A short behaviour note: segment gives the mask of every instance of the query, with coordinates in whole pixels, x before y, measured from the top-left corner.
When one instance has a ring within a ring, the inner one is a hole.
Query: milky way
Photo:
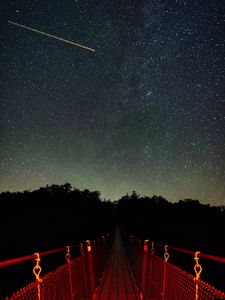
[[[217,0],[195,1],[170,0],[166,1],[133,0],[127,1],[79,1],[9,1],[1,5],[1,104],[1,170],[0,191],[15,191],[32,190],[48,184],[69,182],[75,187],[81,189],[100,190],[102,198],[115,200],[134,190],[141,195],[161,195],[171,201],[187,198],[199,199],[203,203],[225,205],[225,52],[224,48],[225,26],[225,9],[222,1]],[[90,52],[9,24],[8,20],[21,24],[94,48],[97,52]]]

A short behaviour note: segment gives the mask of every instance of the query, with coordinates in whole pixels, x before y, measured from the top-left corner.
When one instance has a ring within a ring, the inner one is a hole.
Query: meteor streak
[[[65,38],[58,37],[54,35],[47,33],[41,31],[24,25],[17,23],[9,21],[7,22],[9,23],[19,27],[24,28],[31,31],[44,35],[50,38],[56,39],[66,43],[71,44],[71,45],[80,47],[90,51],[95,52],[95,49],[93,49],[75,42],[64,39]]]

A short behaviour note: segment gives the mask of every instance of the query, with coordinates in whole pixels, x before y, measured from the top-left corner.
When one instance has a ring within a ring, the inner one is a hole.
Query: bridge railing
[[[15,264],[22,263],[29,260],[34,260],[35,264],[33,267],[33,272],[36,280],[15,292],[11,296],[3,298],[6,300],[55,300],[59,300],[63,299],[70,300],[92,299],[94,296],[99,284],[108,256],[111,245],[111,240],[108,235],[92,242],[88,240],[84,243],[52,250],[31,255],[6,261],[0,263],[0,268]],[[42,277],[42,269],[44,265],[42,267],[42,257],[55,254],[58,253],[62,253],[65,257],[65,263]],[[80,248],[80,255],[74,259],[72,259],[71,255],[73,248]]]
[[[132,236],[127,236],[124,240],[124,244],[130,266],[131,273],[139,290],[140,299],[169,300],[191,300],[225,299],[225,293],[222,292],[200,279],[202,268],[201,264],[199,261],[200,258],[208,259],[222,263],[225,263],[225,259],[201,253],[178,248],[154,243],[147,240],[140,240]],[[174,252],[178,252],[188,254],[193,256],[193,275],[170,263],[172,253],[176,255]]]

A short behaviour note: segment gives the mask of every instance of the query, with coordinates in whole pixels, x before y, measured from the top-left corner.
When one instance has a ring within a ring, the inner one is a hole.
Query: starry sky
[[[0,192],[32,190],[48,184],[63,184],[67,182],[80,189],[100,190],[102,198],[116,200],[134,190],[142,196],[161,195],[170,201],[189,198],[213,205],[225,205],[225,38],[225,6],[223,0],[95,0],[91,1],[83,0],[8,0],[1,4],[1,80],[0,151],[1,167]],[[13,25],[7,21],[15,22],[94,48],[95,53]]]

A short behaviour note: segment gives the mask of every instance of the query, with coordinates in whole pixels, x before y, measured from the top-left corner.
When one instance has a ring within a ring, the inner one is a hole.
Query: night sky
[[[1,138],[1,169],[0,192],[33,190],[45,185],[70,183],[78,189],[100,190],[102,198],[116,200],[134,190],[142,196],[161,195],[170,201],[189,198],[213,205],[225,205],[225,6],[223,0],[157,0],[92,0],[70,0],[66,1],[52,0],[10,0],[1,5],[1,114],[0,118]],[[13,25],[7,21],[15,22],[94,48],[95,53]]]

